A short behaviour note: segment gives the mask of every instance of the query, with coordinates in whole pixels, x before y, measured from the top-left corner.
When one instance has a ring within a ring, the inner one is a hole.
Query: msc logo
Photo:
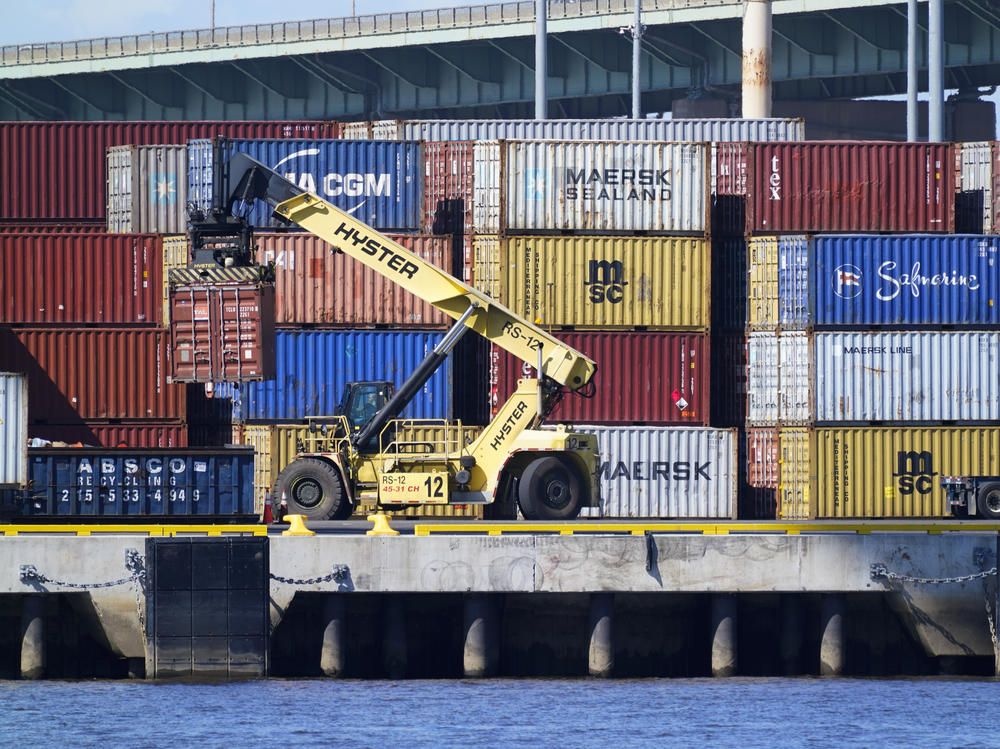
[[[525,172],[525,200],[541,200],[545,199],[548,189],[548,175],[547,170],[541,169],[527,169]]]
[[[857,266],[850,264],[846,264],[838,267],[833,271],[832,283],[835,294],[840,297],[846,299],[851,299],[856,297],[862,292],[862,272]]]
[[[930,494],[933,487],[933,477],[937,475],[932,466],[932,457],[931,452],[897,451],[897,468],[893,476],[898,478],[899,492],[904,495],[910,495],[915,492],[922,495]]]
[[[607,301],[615,305],[623,301],[624,287],[629,284],[624,279],[623,265],[620,261],[590,260],[589,265],[588,280],[584,282],[584,286],[589,288],[589,302],[597,304]]]
[[[150,173],[150,187],[151,203],[154,205],[175,205],[177,201],[177,179],[176,175],[172,174]]]

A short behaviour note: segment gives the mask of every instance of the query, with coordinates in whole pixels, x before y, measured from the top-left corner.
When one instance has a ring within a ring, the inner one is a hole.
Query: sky
[[[0,46],[41,42],[64,41],[169,31],[210,28],[212,0],[46,0],[37,4],[31,1],[23,12],[16,0],[0,0]],[[216,26],[230,26],[346,16],[352,15],[352,0],[330,0],[320,3],[301,3],[293,5],[275,0],[214,0]],[[368,14],[430,9],[479,3],[465,0],[353,0],[358,14]]]

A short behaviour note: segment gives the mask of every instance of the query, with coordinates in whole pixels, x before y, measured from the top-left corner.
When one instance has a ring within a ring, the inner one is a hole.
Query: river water
[[[168,745],[209,747],[304,746],[369,747],[469,747],[552,746],[617,748],[626,746],[797,747],[1000,747],[996,707],[1000,682],[984,679],[859,680],[802,678],[798,679],[729,679],[402,681],[267,680],[221,684],[121,682],[0,682],[3,746],[93,746],[152,747]]]

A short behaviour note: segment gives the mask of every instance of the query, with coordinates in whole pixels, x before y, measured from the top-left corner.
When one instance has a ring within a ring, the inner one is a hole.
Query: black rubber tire
[[[303,515],[310,520],[342,519],[351,513],[351,505],[347,500],[340,476],[336,468],[322,459],[310,458],[299,458],[284,468],[277,477],[274,490],[276,496],[280,498],[285,493],[288,515]]]
[[[982,485],[978,488],[976,497],[978,514],[982,517],[994,520],[1000,519],[1000,482],[990,482]]]
[[[548,520],[568,520],[578,517],[582,505],[583,489],[579,473],[567,460],[553,456],[547,456],[538,459],[529,464],[522,474],[518,489],[518,498],[522,513],[527,519]]]

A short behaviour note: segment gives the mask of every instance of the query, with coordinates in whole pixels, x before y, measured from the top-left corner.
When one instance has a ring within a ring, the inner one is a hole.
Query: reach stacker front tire
[[[989,482],[979,487],[977,493],[977,504],[978,512],[982,517],[995,520],[1000,519],[1000,482]]]
[[[314,458],[301,458],[292,462],[282,470],[276,481],[274,490],[277,496],[281,497],[283,491],[287,502],[287,513],[303,515],[310,520],[341,519],[350,516],[351,506],[346,498],[340,475],[334,466],[322,460]]]
[[[582,483],[576,469],[563,458],[548,456],[537,459],[528,465],[521,477],[518,488],[518,499],[522,513],[528,520],[568,520],[578,517],[582,503]]]

